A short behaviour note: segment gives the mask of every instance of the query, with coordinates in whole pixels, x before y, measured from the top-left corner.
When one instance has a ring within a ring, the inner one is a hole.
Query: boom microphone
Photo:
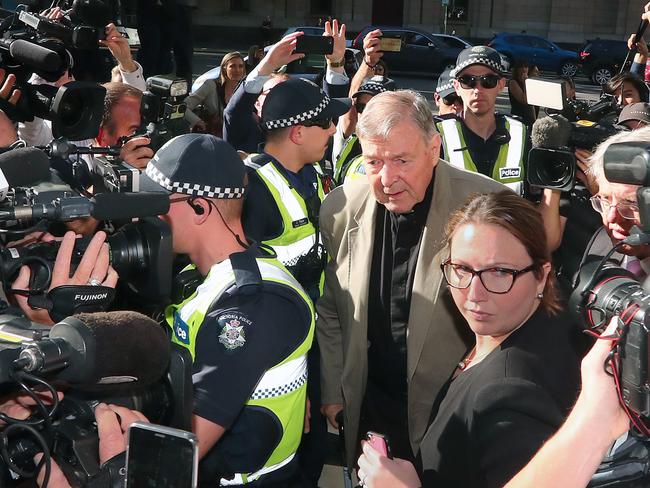
[[[111,384],[148,385],[160,379],[166,372],[170,356],[170,342],[163,328],[155,321],[137,312],[125,311],[84,313],[68,317],[52,327],[48,338],[28,345],[23,349],[15,363],[16,368],[39,375],[46,374],[81,389]]]
[[[0,154],[0,197],[4,198],[8,189],[23,186],[29,186],[35,183],[49,178],[49,160],[47,156],[44,152],[32,147],[13,149]]]
[[[566,118],[561,115],[550,115],[536,120],[532,126],[531,139],[532,146],[536,148],[559,149],[567,146],[571,133],[572,125]]]
[[[526,171],[528,182],[533,186],[565,191],[569,190],[573,187],[575,178],[575,154],[568,148],[573,126],[566,118],[560,115],[555,114],[536,120],[533,125],[531,136],[532,148],[529,152]]]
[[[0,48],[8,51],[12,58],[18,62],[35,70],[50,72],[58,72],[64,64],[64,61],[58,53],[52,50],[34,43],[21,39],[16,40],[4,39],[0,39]]]
[[[124,192],[120,193],[116,192],[107,192],[96,195],[93,199],[95,204],[91,215],[96,219],[101,220],[125,220],[142,217],[154,217],[168,213],[170,205],[169,195],[161,192]]]

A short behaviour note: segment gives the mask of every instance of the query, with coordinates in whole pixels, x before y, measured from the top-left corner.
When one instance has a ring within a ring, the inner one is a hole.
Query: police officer
[[[439,116],[462,113],[463,107],[463,100],[456,92],[451,75],[451,69],[447,69],[439,76],[433,96],[437,107]]]
[[[244,207],[244,229],[247,236],[273,248],[279,259],[294,276],[307,292],[312,300],[316,301],[322,292],[323,274],[327,258],[320,235],[318,218],[321,203],[331,186],[331,180],[315,161],[322,160],[334,129],[333,119],[350,110],[351,100],[330,98],[315,83],[302,79],[290,79],[273,87],[266,97],[262,110],[262,126],[266,133],[264,151],[256,160],[260,166],[256,169],[251,168],[249,191]],[[316,486],[325,460],[323,446],[327,439],[326,423],[320,412],[319,366],[320,360],[317,344],[315,343],[308,356],[308,366],[310,379],[308,395],[311,409],[311,430],[303,440],[300,456],[301,469],[311,485]]]
[[[334,130],[333,120],[348,111],[351,105],[350,99],[330,99],[316,84],[304,79],[291,79],[273,87],[267,95],[262,111],[262,126],[266,132],[263,158],[256,157],[259,167],[251,171],[249,193],[244,206],[244,229],[247,236],[273,248],[279,259],[296,278],[315,301],[320,294],[321,278],[326,259],[318,235],[318,214],[321,202],[330,189],[331,181],[316,162],[322,159]]]
[[[464,106],[462,113],[458,116],[451,114],[444,116],[437,126],[443,138],[444,158],[455,166],[486,175],[508,186],[518,193],[523,195],[525,178],[524,167],[530,145],[526,127],[522,122],[510,116],[495,114],[496,98],[506,85],[500,57],[497,51],[486,46],[475,46],[464,50],[459,54],[455,68],[451,72],[456,93],[462,98]]]
[[[173,331],[173,341],[187,348],[193,356],[194,409],[193,428],[198,438],[202,480],[212,485],[289,486],[297,471],[295,454],[303,432],[307,376],[306,355],[313,339],[314,313],[311,301],[298,283],[276,259],[258,246],[245,241],[241,220],[245,183],[245,167],[236,152],[228,143],[211,135],[188,134],[175,137],[158,151],[140,178],[143,189],[169,192],[170,208],[164,219],[171,226],[174,251],[188,256],[204,279],[194,292],[166,310],[166,320]]]
[[[334,168],[334,181],[337,185],[341,185],[345,180],[349,181],[359,179],[365,177],[365,171],[361,154],[361,146],[357,136],[352,128],[352,134],[346,139],[342,149],[337,157]],[[353,107],[356,117],[354,117],[356,127],[356,118],[362,113],[367,103],[377,94],[387,91],[393,91],[392,87],[386,85],[384,77],[374,77],[360,86],[358,91],[352,95]]]

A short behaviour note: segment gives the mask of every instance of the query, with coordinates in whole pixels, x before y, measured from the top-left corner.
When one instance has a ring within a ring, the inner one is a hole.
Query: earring
[[[544,296],[543,293],[538,293],[536,296],[536,298],[541,300],[543,297]]]

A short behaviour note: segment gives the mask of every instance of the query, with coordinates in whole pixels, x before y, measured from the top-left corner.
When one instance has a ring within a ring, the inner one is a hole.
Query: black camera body
[[[49,422],[42,422],[33,427],[50,448],[50,453],[73,486],[106,488],[107,484],[98,461],[98,436],[94,413],[94,409],[100,402],[119,405],[142,412],[151,422],[191,431],[192,404],[191,355],[186,348],[172,344],[167,369],[163,376],[154,383],[135,386],[113,384],[84,389],[67,389],[64,398],[58,405]],[[47,339],[51,328],[32,323],[25,319],[12,314],[2,314],[0,319],[0,387],[3,393],[10,393],[14,387],[14,372],[21,353],[34,342]],[[32,433],[19,429],[3,438],[7,445],[0,455],[0,486],[20,486],[34,472],[34,456],[44,450]],[[56,373],[41,375],[45,381],[56,380]],[[15,470],[9,473],[10,466],[19,468],[22,472],[18,478]],[[12,342],[7,341],[6,337],[12,337]],[[39,418],[37,413],[30,420]]]

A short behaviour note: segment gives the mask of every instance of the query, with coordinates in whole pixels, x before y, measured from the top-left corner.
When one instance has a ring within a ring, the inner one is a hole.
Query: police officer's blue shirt
[[[261,256],[259,249],[253,247],[249,250],[231,255],[231,261],[237,265],[237,290],[232,296],[224,297],[210,307],[196,338],[195,360],[193,364],[194,414],[226,428],[226,432],[201,462],[202,479],[211,479],[210,474],[218,471],[223,461],[235,472],[253,472],[259,470],[270,455],[282,436],[282,430],[273,414],[261,408],[244,406],[264,373],[290,355],[306,339],[311,321],[303,304],[296,302],[294,294],[285,296],[265,290],[264,285],[254,278],[256,268],[255,255]],[[242,327],[238,340],[224,341],[222,335],[226,327],[234,324]],[[252,271],[247,274],[245,266],[250,266]]]

